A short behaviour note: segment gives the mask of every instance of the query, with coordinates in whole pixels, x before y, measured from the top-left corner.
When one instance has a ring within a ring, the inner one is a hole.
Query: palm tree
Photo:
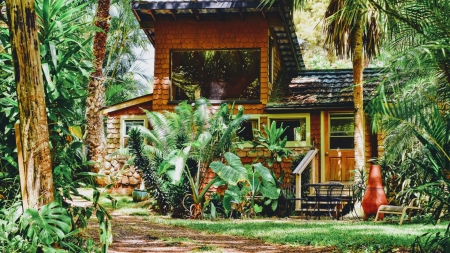
[[[365,134],[364,119],[363,96],[363,72],[365,63],[364,56],[369,60],[378,53],[379,46],[381,41],[380,16],[375,10],[369,2],[349,0],[331,0],[326,12],[325,17],[326,24],[324,29],[327,36],[326,42],[333,45],[337,55],[341,57],[348,56],[352,58],[354,84],[353,97],[355,110],[354,115],[355,169],[362,169],[365,165]]]
[[[390,31],[389,36],[389,48],[393,55],[390,66],[386,71],[390,74],[384,85],[380,87],[380,94],[369,104],[375,127],[381,128],[386,134],[389,141],[385,141],[386,153],[386,158],[390,162],[400,163],[410,165],[402,169],[410,172],[413,165],[418,171],[424,175],[415,182],[408,178],[415,191],[423,192],[439,200],[441,204],[449,202],[448,195],[439,188],[443,184],[449,186],[450,164],[450,119],[449,115],[450,69],[450,43],[449,39],[450,29],[450,21],[448,17],[450,10],[450,4],[445,1],[430,1],[426,0],[401,2],[386,0],[370,0],[374,6],[391,18],[387,24]]]
[[[25,0],[21,1],[7,0],[6,3],[9,21],[9,26],[12,55],[12,59],[15,63],[14,68],[20,120],[20,138],[21,147],[17,147],[19,155],[19,168],[23,171],[21,178],[23,208],[36,208],[54,201],[54,191],[51,160],[50,156],[49,135],[47,121],[44,86],[39,49],[38,30],[36,21],[35,4],[35,0]],[[20,153],[23,160],[20,159]]]
[[[110,26],[110,31],[108,35],[106,54],[106,58],[104,62],[104,74],[107,78],[105,82],[106,93],[106,106],[149,93],[149,83],[153,77],[148,72],[147,59],[148,55],[146,53],[151,45],[145,34],[140,28],[139,24],[130,9],[128,0],[113,0],[111,4],[110,15],[111,15]],[[108,97],[108,93],[114,95]]]
[[[331,44],[334,48],[337,55],[341,57],[350,56],[352,59],[354,82],[353,96],[355,113],[354,121],[355,159],[355,168],[359,169],[365,167],[365,136],[364,119],[363,96],[363,72],[365,63],[364,56],[369,60],[378,53],[379,46],[381,42],[381,35],[380,16],[369,2],[364,0],[331,0],[328,6],[324,17],[325,21],[324,29],[326,34],[326,43]],[[304,4],[305,0],[290,0],[292,9],[300,9]],[[261,0],[261,6],[272,5],[276,0]]]
[[[103,117],[100,110],[104,105],[105,90],[104,85],[105,78],[103,74],[103,63],[106,53],[107,37],[109,29],[109,18],[110,0],[98,0],[98,4],[96,13],[94,23],[100,30],[95,33],[93,42],[94,66],[94,71],[91,73],[88,85],[88,96],[86,102],[86,115],[87,123],[85,140],[88,147],[89,157],[92,160],[98,162],[90,169],[94,172],[101,172],[103,159],[106,155],[106,144],[103,123]],[[99,184],[105,184],[104,180],[97,179]]]

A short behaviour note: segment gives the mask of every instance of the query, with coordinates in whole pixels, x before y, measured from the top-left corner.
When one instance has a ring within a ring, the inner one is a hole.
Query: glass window
[[[306,139],[306,118],[299,118],[297,119],[274,119],[273,121],[276,125],[277,129],[281,127],[286,128],[286,129],[282,136],[281,135],[282,140],[286,135],[287,137],[287,141],[305,141]]]
[[[242,100],[259,101],[260,97],[260,68],[261,54],[259,49],[237,49],[233,50],[205,50],[171,51],[171,78],[173,86],[173,96],[175,100],[194,100],[199,97],[204,97],[210,100]]]
[[[307,147],[311,145],[310,126],[310,115],[307,113],[295,113],[294,114],[290,114],[268,115],[269,129],[272,124],[276,124],[276,127],[280,127],[282,125],[286,129],[281,138],[287,137],[287,142],[286,147]]]
[[[251,119],[243,123],[242,124],[240,130],[238,130],[237,134],[240,139],[244,141],[250,141],[254,139],[253,130],[254,129],[258,129],[258,120],[256,119]]]
[[[132,127],[137,126],[144,126],[145,128],[146,124],[144,123],[146,123],[144,119],[124,119],[123,122],[123,126],[124,126],[122,134],[123,139],[122,142],[123,143],[122,147],[125,148],[128,146],[128,132]]]
[[[330,149],[354,149],[354,115],[350,113],[334,113],[330,115]]]

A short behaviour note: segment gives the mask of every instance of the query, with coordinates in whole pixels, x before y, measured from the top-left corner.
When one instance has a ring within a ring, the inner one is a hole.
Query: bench
[[[406,213],[408,210],[408,220],[409,222],[411,218],[411,214],[413,210],[424,210],[419,205],[415,205],[416,202],[419,203],[419,199],[415,198],[414,199],[413,198],[408,206],[403,206],[385,205],[381,205],[378,209],[374,222],[376,222],[378,219],[380,213],[386,214],[384,213],[401,215],[399,223],[399,225],[402,225],[403,220]]]

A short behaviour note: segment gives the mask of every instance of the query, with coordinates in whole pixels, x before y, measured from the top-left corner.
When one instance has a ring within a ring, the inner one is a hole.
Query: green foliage
[[[159,210],[162,214],[166,214],[170,211],[172,211],[172,217],[182,217],[184,211],[180,204],[188,189],[185,182],[179,186],[171,184],[167,177],[158,175],[157,169],[162,160],[161,158],[151,154],[147,149],[151,148],[145,145],[143,136],[138,128],[132,128],[129,132],[129,152],[133,155],[132,160],[137,169],[143,172],[143,179],[147,188],[152,196],[156,199]]]
[[[105,105],[115,104],[142,95],[149,93],[149,83],[153,78],[148,70],[148,60],[149,56],[144,54],[150,47],[150,42],[143,31],[141,30],[139,25],[129,6],[131,1],[125,0],[113,0],[109,11],[111,18],[109,22],[110,26],[108,36],[105,61],[103,65],[104,75],[108,77],[105,82],[106,91],[105,96]]]
[[[44,247],[51,247],[53,243],[55,243],[62,239],[69,233],[71,226],[71,220],[65,209],[60,207],[57,203],[53,202],[48,205],[44,205],[38,210],[30,208],[25,211],[21,218],[22,220],[20,228],[26,236],[28,240],[32,242],[34,248],[40,247],[38,240]]]
[[[60,0],[38,0],[36,4],[37,23],[44,83],[45,87],[48,120],[50,137],[52,162],[55,167],[56,185],[57,187],[67,179],[71,177],[78,169],[82,170],[80,154],[75,154],[82,142],[71,142],[72,139],[82,138],[75,135],[73,129],[79,128],[85,119],[82,107],[86,92],[86,85],[91,67],[90,54],[87,47],[91,40],[84,35],[89,31],[89,26],[80,22],[86,7],[85,1],[72,0],[68,1]],[[8,29],[4,26],[0,29],[1,45],[3,49],[0,55],[0,63],[2,67],[0,83],[1,90],[0,97],[0,103],[2,107],[0,114],[0,119],[2,123],[0,127],[0,171],[8,174],[8,178],[14,178],[17,174],[16,163],[17,155],[14,149],[15,145],[14,124],[18,119],[18,108],[14,82],[14,75],[11,57]]]
[[[449,225],[444,233],[440,232],[433,233],[427,232],[420,236],[416,237],[416,239],[412,245],[412,252],[418,252],[422,253],[429,252],[449,252],[450,248],[450,227]]]
[[[233,114],[234,110],[234,106],[229,107],[227,104],[222,104],[217,111],[213,113],[212,107],[208,100],[204,99],[199,99],[192,105],[185,102],[180,103],[173,112],[165,112],[163,113],[146,111],[149,121],[153,128],[152,130],[141,129],[142,134],[146,137],[149,143],[150,159],[160,162],[158,166],[159,173],[163,173],[175,184],[179,184],[185,182],[189,184],[194,204],[201,206],[205,200],[205,195],[210,187],[214,184],[217,186],[224,183],[217,177],[205,183],[206,170],[213,161],[222,159],[226,152],[234,150],[236,137],[236,132],[239,128],[242,122],[249,118],[243,115],[243,107],[239,107],[236,115]]]
[[[108,246],[111,240],[111,226],[109,222],[111,218],[107,212],[98,202],[99,193],[95,188],[92,200],[91,199],[79,194],[76,188],[72,188],[72,194],[81,197],[92,203],[92,205],[84,207],[74,206],[68,206],[64,207],[57,202],[53,202],[43,206],[38,210],[31,208],[27,209],[22,213],[21,206],[21,202],[17,201],[6,207],[0,208],[0,249],[4,252],[93,252],[107,252]],[[95,245],[93,239],[82,234],[81,231],[86,229],[90,218],[94,213],[100,225],[100,245]],[[67,198],[71,199],[72,195]],[[63,202],[64,206],[67,204]]]
[[[356,169],[352,170],[354,182],[352,186],[353,196],[354,200],[357,202],[361,202],[363,198],[366,191],[367,186],[367,179],[368,181],[367,174],[365,168],[354,168]]]
[[[282,124],[278,129],[275,124],[271,124],[269,128],[263,124],[264,132],[262,132],[255,128],[255,140],[252,141],[253,147],[252,152],[257,152],[257,150],[262,148],[269,150],[269,156],[259,156],[255,158],[255,161],[260,161],[258,160],[263,159],[263,163],[269,167],[273,167],[277,166],[281,175],[282,171],[281,164],[283,158],[287,158],[294,153],[293,151],[287,148],[286,149],[287,137],[286,135],[282,140],[281,137],[287,128],[283,128]]]
[[[281,190],[277,186],[275,180],[270,171],[260,163],[249,165],[243,165],[239,157],[232,153],[228,152],[224,155],[227,165],[219,161],[215,161],[210,164],[211,169],[222,179],[228,183],[228,188],[225,192],[223,204],[224,208],[228,212],[232,210],[232,202],[237,202],[240,207],[244,207],[250,199],[250,208],[254,208],[255,213],[261,212],[262,208],[255,204],[255,196],[261,195],[265,200],[265,205],[271,205],[272,209],[275,210],[277,206],[277,201]]]
[[[81,252],[90,252],[83,249],[75,244],[70,242],[71,238],[77,237],[80,231],[71,229],[73,224],[70,216],[65,209],[55,202],[43,206],[38,210],[31,208],[27,209],[22,215],[21,210],[20,202],[17,202],[8,209],[0,209],[0,247],[3,252],[66,252],[71,249]]]
[[[449,46],[448,33],[450,4],[446,1],[416,1],[408,2],[384,0],[376,1],[371,1],[390,20],[386,24],[390,31],[387,35],[389,39],[389,48],[392,53],[390,66],[386,71],[386,79],[379,89],[379,95],[370,105],[370,112],[374,120],[374,129],[380,129],[384,131],[387,137],[385,143],[386,149],[385,160],[389,166],[392,177],[393,187],[400,189],[401,196],[415,195],[420,194],[426,196],[429,200],[428,208],[435,210],[433,219],[438,220],[441,211],[448,213],[449,196],[443,189],[448,189],[449,185],[450,157],[450,119],[448,111],[449,85],[450,75],[448,70],[449,62]],[[415,250],[419,252],[428,252],[438,250],[448,251],[448,240],[449,236],[448,229],[446,233],[428,234],[416,240]]]

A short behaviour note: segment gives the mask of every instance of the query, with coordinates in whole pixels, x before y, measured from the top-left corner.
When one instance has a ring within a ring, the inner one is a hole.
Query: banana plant
[[[280,177],[283,173],[281,163],[283,158],[288,158],[294,152],[286,147],[287,141],[287,136],[281,138],[283,134],[287,128],[283,128],[283,124],[277,129],[276,124],[272,123],[269,128],[265,125],[263,125],[264,133],[255,128],[255,139],[251,142],[253,146],[252,152],[257,152],[258,149],[263,148],[269,150],[269,156],[260,156],[256,157],[255,161],[258,161],[262,159],[262,163],[271,168],[278,167]]]
[[[223,203],[223,205],[226,211],[231,211],[232,202],[237,202],[240,207],[244,206],[250,199],[250,216],[254,216],[257,213],[262,211],[262,207],[256,204],[255,203],[255,197],[259,195],[265,200],[264,204],[267,205],[271,204],[272,211],[276,209],[278,202],[278,198],[280,194],[280,190],[277,186],[276,182],[270,170],[259,163],[251,165],[243,165],[240,158],[232,153],[228,152],[223,156],[228,164],[225,164],[220,161],[215,161],[211,163],[210,167],[223,180],[228,183],[228,188],[225,192]]]

